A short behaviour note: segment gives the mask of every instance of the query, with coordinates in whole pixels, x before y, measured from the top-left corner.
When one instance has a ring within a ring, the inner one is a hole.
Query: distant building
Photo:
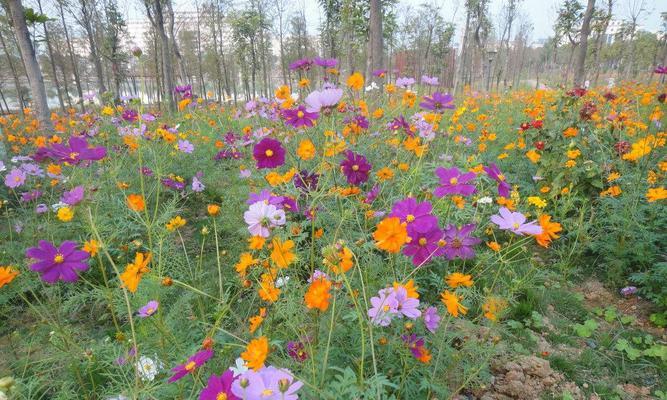
[[[541,48],[545,47],[548,42],[549,39],[545,38],[539,38],[541,39],[537,39],[531,43],[529,47],[534,49]]]

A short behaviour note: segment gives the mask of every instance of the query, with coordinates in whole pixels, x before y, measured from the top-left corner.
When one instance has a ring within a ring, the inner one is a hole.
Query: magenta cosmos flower
[[[509,191],[511,187],[506,181],[504,176],[495,163],[492,163],[488,166],[483,167],[484,170],[491,179],[495,180],[498,184],[498,194],[503,197],[509,197],[510,192]]]
[[[407,256],[411,256],[413,265],[417,267],[425,264],[431,260],[433,256],[440,255],[442,251],[440,246],[442,245],[443,232],[438,228],[437,225],[432,225],[430,230],[426,231],[418,231],[414,225],[408,227],[408,235],[410,238],[410,242],[404,246],[402,253]]]
[[[107,152],[105,147],[93,147],[89,145],[86,139],[82,137],[72,136],[69,140],[69,145],[58,144],[54,144],[49,148],[39,148],[33,158],[39,162],[43,161],[48,158],[60,163],[78,164],[82,161],[94,161],[99,160],[105,157]]]
[[[525,224],[526,218],[521,212],[512,212],[504,206],[499,211],[499,215],[495,215],[491,216],[491,221],[497,225],[500,229],[507,230],[519,235],[537,235],[542,233],[542,227],[534,221]]]
[[[213,350],[207,349],[198,352],[189,358],[185,364],[178,365],[171,370],[175,374],[167,381],[170,383],[177,381],[186,375],[194,372],[198,368],[207,362],[213,355]]]
[[[139,309],[138,314],[139,317],[146,318],[151,316],[157,312],[159,305],[159,304],[156,300],[151,300],[144,306]]]
[[[232,385],[234,381],[234,374],[232,370],[228,369],[222,374],[218,376],[214,374],[209,377],[206,387],[202,391],[199,396],[199,400],[242,400],[232,392]]]
[[[476,175],[474,172],[462,173],[457,167],[447,168],[439,167],[435,170],[435,174],[439,177],[440,182],[440,186],[434,190],[434,195],[438,197],[443,197],[446,195],[456,195],[469,196],[476,192],[475,186],[467,183],[474,179]]]
[[[654,72],[657,74],[667,74],[667,66],[658,65],[655,69]]]
[[[443,94],[439,92],[435,92],[430,96],[425,96],[423,101],[419,104],[422,108],[437,112],[441,112],[447,109],[454,109],[453,97],[448,93]]]
[[[457,257],[461,259],[469,259],[474,257],[475,253],[473,247],[481,242],[480,238],[470,237],[471,233],[475,230],[476,226],[475,224],[467,224],[458,229],[455,225],[449,224],[444,231],[444,239],[446,243],[443,249],[444,254],[450,261]]]
[[[285,150],[279,140],[268,138],[263,139],[254,146],[253,151],[253,156],[257,163],[257,169],[271,168],[275,168],[283,165],[285,161]]]
[[[84,196],[84,187],[80,185],[76,187],[69,191],[64,192],[61,197],[61,201],[69,205],[73,206],[79,203],[83,200]]]
[[[243,399],[250,400],[295,400],[299,398],[297,392],[304,384],[300,381],[296,380],[288,369],[279,369],[272,366],[268,366],[260,369],[258,371],[248,370],[238,377],[232,384],[232,392],[237,396]]]
[[[282,117],[285,119],[285,123],[292,126],[296,128],[305,127],[312,127],[319,116],[318,112],[312,112],[306,109],[305,105],[301,105],[295,109],[287,109],[282,111]]]
[[[372,166],[363,155],[354,152],[350,150],[346,150],[346,157],[340,164],[341,170],[346,177],[347,181],[350,185],[357,185],[362,184],[368,180],[370,171]]]
[[[437,228],[438,222],[437,217],[431,215],[432,209],[431,203],[427,201],[419,202],[414,197],[409,197],[405,199],[394,203],[390,216],[393,217],[398,217],[402,222],[406,222],[409,229],[412,229],[417,232],[426,232],[431,231],[433,227]]]
[[[26,257],[38,260],[30,266],[30,269],[41,274],[41,279],[50,284],[52,284],[60,280],[67,282],[76,282],[79,277],[76,271],[86,271],[89,267],[86,261],[89,257],[88,253],[77,249],[77,244],[72,241],[64,241],[57,249],[51,242],[40,240],[37,247],[30,248],[26,250]]]

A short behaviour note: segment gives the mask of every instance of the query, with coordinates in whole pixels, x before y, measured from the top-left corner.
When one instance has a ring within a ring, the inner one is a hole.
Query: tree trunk
[[[184,85],[188,83],[188,78],[187,76],[185,64],[177,42],[174,29],[175,21],[174,13],[172,4],[172,0],[167,0],[165,1],[169,18],[169,31],[173,48],[174,54],[176,58],[179,67],[181,83]]]
[[[47,131],[52,129],[52,124],[50,118],[50,113],[42,74],[30,39],[30,35],[27,27],[23,7],[20,0],[7,0],[8,3],[18,44],[26,67],[26,72],[30,82],[32,101],[36,116],[40,124],[40,128]]]
[[[17,95],[17,100],[20,114],[23,114],[23,110],[25,106],[25,100],[24,100],[21,88],[19,76],[10,54],[6,43],[0,30],[0,43],[2,46],[6,56],[14,82],[15,88]]]
[[[68,53],[72,67],[76,86],[80,104],[82,112],[85,112],[85,106],[83,98],[83,92],[80,77],[78,71],[77,63],[76,63],[72,46],[66,22],[65,21],[64,14],[63,5],[62,1],[58,1],[59,8],[60,14],[65,36],[68,49]]]
[[[366,77],[371,77],[373,70],[381,69],[383,66],[383,47],[382,6],[380,0],[370,0],[370,11],[368,53],[368,58],[366,72]]]
[[[166,98],[169,110],[172,111],[176,110],[174,95],[174,84],[170,45],[168,36],[167,36],[164,24],[164,18],[161,0],[157,0],[154,5],[155,11],[155,24],[160,40],[162,57],[163,81],[164,90],[163,95]]]
[[[89,44],[91,56],[93,62],[97,80],[99,94],[101,95],[107,91],[104,79],[103,69],[100,58],[97,51],[97,46],[95,41],[95,37],[91,23],[92,16],[88,7],[87,0],[79,0],[82,14],[82,21],[80,21],[83,26],[86,33]]]
[[[44,31],[44,37],[47,45],[47,49],[49,56],[49,63],[50,63],[57,95],[62,112],[65,112],[65,106],[63,98],[60,87],[60,85],[56,68],[55,60],[49,34],[48,28],[46,22],[42,23]],[[37,0],[38,7],[40,14],[43,14],[41,0]]]
[[[207,99],[206,87],[205,85],[202,66],[201,38],[200,19],[200,12],[197,1],[195,1],[196,10],[197,16],[197,50],[198,72],[198,77],[200,88],[201,95],[205,99]]]
[[[578,51],[574,73],[574,87],[583,87],[585,79],[585,64],[588,46],[588,37],[590,33],[590,23],[593,15],[595,4],[595,0],[588,0],[586,10],[583,18]]]

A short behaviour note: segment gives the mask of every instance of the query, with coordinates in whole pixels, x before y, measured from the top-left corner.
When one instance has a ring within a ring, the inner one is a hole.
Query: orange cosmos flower
[[[351,88],[353,90],[358,91],[362,89],[364,84],[364,77],[359,72],[355,72],[355,73],[349,76],[347,80],[347,86]]]
[[[265,316],[266,316],[266,309],[265,307],[261,307],[259,311],[259,314],[250,318],[249,323],[250,321],[250,333],[254,333],[256,331],[263,321]]]
[[[93,257],[98,253],[99,249],[99,244],[96,240],[92,239],[85,242],[84,243],[82,250],[88,253]]]
[[[275,287],[274,281],[272,275],[264,273],[261,277],[260,288],[258,292],[259,296],[264,300],[271,303],[277,301],[278,297],[281,292],[281,290]]]
[[[449,314],[455,317],[459,317],[459,313],[464,315],[467,313],[468,309],[461,304],[462,297],[446,290],[441,294],[441,300],[445,305]]]
[[[651,203],[656,201],[661,200],[667,199],[667,190],[663,187],[659,187],[655,188],[649,188],[646,194],[647,201]]]
[[[216,216],[219,214],[220,210],[220,206],[213,204],[209,204],[207,207],[207,211],[210,216]]]
[[[130,292],[135,293],[138,287],[138,285],[144,273],[149,272],[148,265],[152,257],[151,253],[146,253],[136,252],[134,262],[127,265],[124,272],[121,274],[120,278],[123,283],[123,286],[127,288]]]
[[[19,272],[15,270],[10,266],[5,266],[7,267],[0,267],[0,288],[10,283],[18,276]]]
[[[397,282],[393,282],[393,286],[396,291],[399,287],[404,287],[402,288],[406,289],[407,295],[408,297],[417,299],[419,298],[419,294],[417,291],[418,287],[414,285],[414,280],[410,279],[406,284],[401,284]]]
[[[145,201],[143,196],[139,194],[131,194],[127,196],[127,202],[128,208],[132,209],[131,210],[139,212],[144,210],[145,208]]]
[[[329,301],[331,297],[330,291],[333,284],[327,279],[322,277],[312,281],[304,297],[305,304],[310,309],[315,308],[323,312],[327,310],[329,305]]]
[[[235,266],[236,270],[242,278],[246,276],[247,269],[251,266],[259,263],[258,259],[253,258],[252,254],[245,252],[240,255],[240,260]]]
[[[446,277],[445,279],[448,285],[452,288],[456,288],[460,286],[470,287],[473,285],[473,281],[471,275],[466,275],[459,272],[454,272]]]
[[[241,354],[241,358],[246,361],[247,366],[252,369],[256,371],[260,369],[263,366],[269,352],[269,345],[268,340],[265,336],[261,336],[260,338],[254,339],[247,344],[246,350]]]
[[[560,223],[555,222],[551,222],[551,216],[547,215],[540,215],[538,219],[539,224],[542,228],[542,233],[534,236],[539,245],[545,247],[549,247],[550,242],[554,239],[559,238],[558,232],[562,231],[562,227]]]
[[[395,217],[387,217],[378,223],[376,230],[373,234],[373,238],[375,239],[377,247],[391,253],[397,253],[401,250],[402,245],[406,243],[408,239],[406,225],[401,223],[399,218]]]
[[[305,140],[300,141],[299,145],[297,149],[297,154],[301,159],[306,160],[313,159],[316,153],[316,149],[312,141],[308,139],[303,139]]]

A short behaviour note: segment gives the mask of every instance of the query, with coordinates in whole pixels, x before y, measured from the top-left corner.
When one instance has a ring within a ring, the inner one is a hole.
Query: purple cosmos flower
[[[205,186],[200,180],[197,176],[193,176],[192,180],[191,187],[194,192],[202,192],[205,188]]]
[[[209,360],[213,355],[213,350],[206,349],[196,353],[188,359],[186,363],[178,365],[171,370],[175,374],[169,378],[168,382],[172,383],[177,381],[186,375],[194,372],[197,368],[201,366]]]
[[[32,163],[23,163],[20,167],[27,175],[32,176],[42,177],[45,175],[44,172],[40,166],[36,164]]]
[[[402,88],[406,88],[415,84],[415,78],[401,77],[397,79],[395,85]]]
[[[267,204],[272,204],[279,207],[283,200],[283,196],[276,196],[271,193],[268,189],[264,189],[258,193],[250,193],[246,204],[251,205],[261,201]]]
[[[288,369],[279,369],[271,366],[261,368],[257,371],[249,370],[239,376],[232,384],[232,392],[238,397],[249,400],[294,400],[298,399],[297,391],[303,386],[303,383],[295,379]]]
[[[270,229],[276,226],[283,225],[286,223],[285,211],[277,208],[274,204],[268,204],[263,201],[259,201],[251,205],[248,210],[244,213],[244,220],[248,225],[248,229],[251,234],[255,236],[269,237],[270,233]]]
[[[384,77],[387,72],[387,70],[385,69],[375,69],[377,70],[373,70],[372,74],[373,76],[381,78]]]
[[[138,112],[136,110],[127,108],[123,111],[122,116],[123,119],[128,122],[134,122],[138,120],[139,116]]]
[[[325,279],[329,280],[330,279],[326,273],[318,269],[315,269],[311,276],[307,281],[308,283],[312,283],[314,281],[322,278]]]
[[[403,248],[402,253],[407,256],[411,256],[413,265],[417,267],[424,265],[431,260],[433,256],[439,255],[441,253],[440,242],[443,237],[443,232],[437,227],[437,220],[434,225],[430,225],[430,230],[424,231],[417,230],[418,225],[413,224],[408,226],[407,231],[411,240]]]
[[[314,64],[324,68],[335,68],[338,64],[338,60],[333,58],[329,59],[324,59],[319,57],[315,57],[313,60]]]
[[[32,190],[30,191],[21,193],[21,202],[30,202],[35,200],[42,196],[42,192],[38,190]]]
[[[174,179],[167,177],[161,179],[161,183],[166,187],[179,191],[181,191],[185,189],[185,184],[184,182],[180,182]]]
[[[289,341],[287,344],[287,352],[290,357],[299,362],[303,362],[308,358],[308,354],[305,350],[304,342],[299,341]]]
[[[145,113],[141,115],[141,119],[144,121],[148,122],[152,122],[156,120],[156,116],[150,113]]]
[[[381,185],[375,184],[370,191],[365,194],[363,201],[364,204],[372,204],[375,200],[379,194],[380,190],[380,186]]]
[[[145,306],[141,307],[138,311],[138,316],[144,318],[146,318],[153,315],[158,310],[159,304],[156,300],[150,300]]]
[[[526,217],[519,212],[512,212],[504,206],[499,211],[499,215],[495,215],[491,216],[491,221],[497,225],[500,229],[507,230],[519,235],[537,235],[542,233],[542,227],[535,221],[525,223]]]
[[[625,297],[628,297],[636,293],[638,289],[637,288],[637,287],[632,286],[628,286],[621,289],[620,290],[620,294]]]
[[[498,194],[503,197],[509,197],[510,191],[511,186],[505,181],[505,177],[496,165],[495,163],[492,163],[488,166],[483,167],[484,170],[491,179],[495,180],[498,184]]]
[[[434,195],[438,197],[443,197],[446,195],[456,194],[464,196],[469,196],[476,192],[475,186],[467,183],[475,178],[476,174],[473,172],[463,173],[456,167],[448,168],[439,167],[435,170],[435,174],[439,177],[440,184],[441,185],[434,190]]]
[[[431,333],[435,333],[439,326],[441,318],[438,314],[436,307],[431,306],[426,309],[423,314],[422,314],[425,326]]]
[[[67,282],[76,282],[79,277],[76,271],[86,271],[89,267],[85,261],[90,257],[88,253],[77,249],[77,244],[72,241],[64,241],[57,249],[51,242],[40,240],[37,247],[33,247],[26,250],[26,257],[38,260],[30,266],[30,269],[41,274],[41,279],[48,283],[52,284],[60,280]]]
[[[61,197],[61,201],[69,205],[73,206],[79,203],[83,200],[84,196],[84,187],[80,185],[76,187],[69,191],[63,193]]]
[[[372,307],[367,312],[367,313],[373,324],[380,326],[388,326],[396,310],[391,307],[397,303],[393,298],[395,295],[393,288],[387,288],[379,290],[378,296],[372,297],[370,300]]]
[[[106,157],[107,151],[105,147],[90,147],[86,139],[82,137],[73,136],[69,138],[69,145],[58,144],[54,144],[49,148],[44,147],[38,149],[34,157],[36,161],[41,162],[47,159],[51,159],[59,163],[79,164],[82,161],[95,161]]]
[[[424,75],[421,78],[421,83],[424,84],[432,86],[437,86],[439,85],[439,81],[438,77],[431,77]]]
[[[469,224],[463,225],[460,229],[451,224],[445,228],[444,233],[445,246],[443,248],[444,255],[450,260],[452,260],[457,257],[461,259],[466,259],[473,258],[475,254],[473,247],[481,242],[480,238],[470,237],[471,233],[475,230],[476,226],[475,224]]]
[[[154,172],[149,167],[145,167],[145,166],[141,168],[140,171],[144,176],[152,177],[154,174]]]
[[[414,134],[410,128],[410,125],[406,119],[401,115],[402,116],[396,117],[388,124],[388,128],[393,131],[397,131],[397,130],[401,129],[409,136],[413,138]]]
[[[413,356],[418,359],[424,355],[423,351],[424,349],[424,338],[419,337],[415,333],[408,335],[402,335],[401,338],[406,344],[410,350]]]
[[[293,62],[289,65],[289,69],[294,71],[295,70],[308,70],[312,66],[312,62],[310,59],[304,58],[305,59],[300,59]]]
[[[314,121],[318,119],[319,115],[317,112],[312,112],[307,109],[304,105],[300,105],[297,109],[287,109],[282,111],[282,116],[284,119],[286,124],[290,125],[296,128],[305,127],[303,126],[310,127],[314,126]]]
[[[321,91],[314,91],[305,98],[305,104],[306,102],[308,112],[316,113],[324,109],[324,112],[330,112],[339,102],[343,95],[343,90],[341,89],[331,88],[333,89],[325,89]]]
[[[453,97],[448,93],[443,94],[439,92],[435,92],[430,96],[425,96],[423,101],[419,104],[422,108],[437,112],[441,112],[445,109],[454,109]]]
[[[667,66],[665,66],[659,65],[655,68],[654,73],[659,74],[667,74]]]
[[[406,222],[410,228],[417,232],[428,232],[438,225],[437,217],[431,215],[432,207],[431,203],[427,201],[419,202],[413,197],[409,197],[405,199],[394,203],[390,217],[398,217],[402,222]]]
[[[179,140],[177,146],[179,151],[188,154],[192,153],[194,150],[194,145],[190,142],[187,140]]]
[[[308,193],[317,189],[319,179],[319,175],[316,173],[310,173],[306,170],[302,170],[294,176],[293,181],[295,187],[304,193]]]
[[[199,400],[242,400],[232,392],[232,385],[235,380],[233,371],[229,369],[222,374],[218,376],[214,374],[209,377],[206,387],[202,391],[199,396]]]
[[[27,177],[26,173],[21,169],[17,168],[13,168],[6,176],[4,182],[7,187],[14,189],[19,187],[24,184]]]
[[[281,166],[285,163],[285,150],[277,139],[265,138],[254,146],[253,151],[253,156],[257,163],[257,169],[274,168]]]
[[[421,315],[421,311],[418,308],[420,303],[418,299],[408,296],[406,288],[402,286],[398,286],[397,288],[394,288],[394,296],[389,300],[393,303],[390,305],[391,309],[395,310],[395,314],[399,317],[405,316],[409,319],[417,319]]]
[[[40,204],[36,206],[35,212],[38,214],[42,214],[48,212],[48,206],[45,204]]]
[[[354,152],[348,149],[345,153],[346,157],[340,164],[341,169],[347,180],[350,185],[358,185],[367,181],[369,177],[369,173],[372,167],[372,166],[363,155]]]

